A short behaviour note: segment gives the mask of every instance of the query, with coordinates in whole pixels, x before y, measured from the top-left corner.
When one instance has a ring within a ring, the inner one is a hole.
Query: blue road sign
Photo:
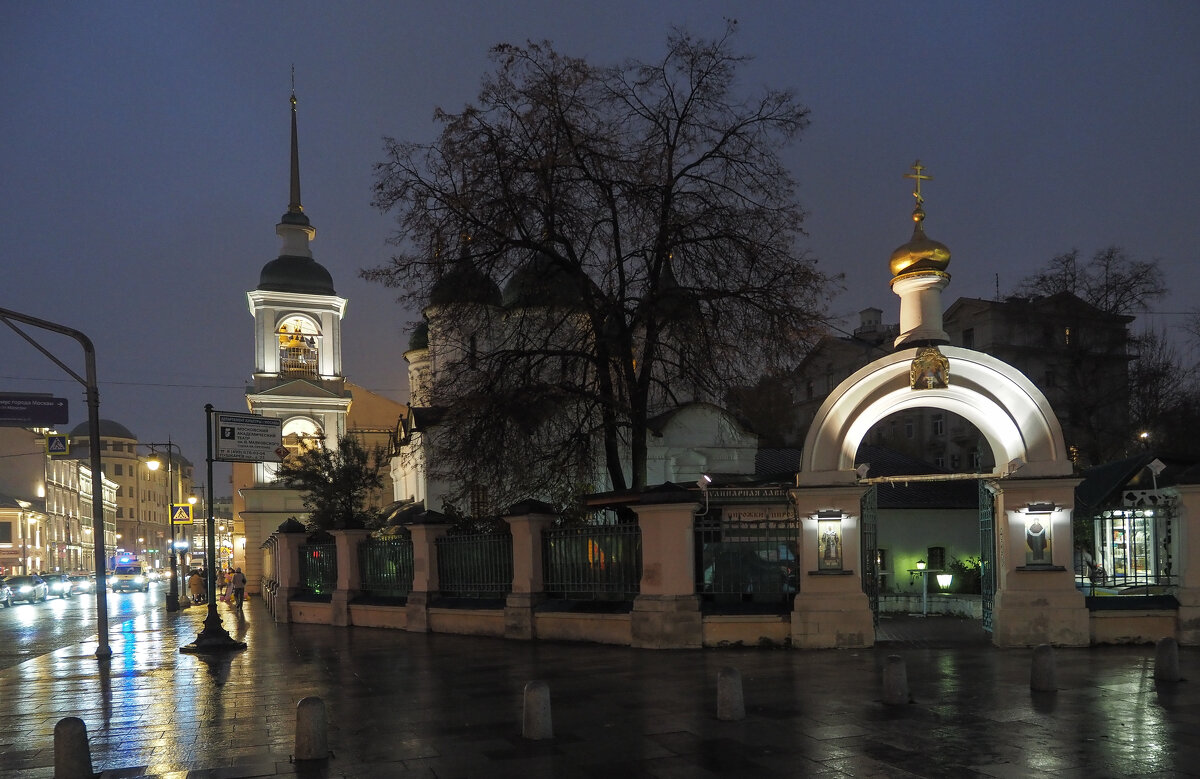
[[[67,434],[48,434],[46,437],[46,449],[48,454],[52,456],[64,456],[69,454],[69,440]]]

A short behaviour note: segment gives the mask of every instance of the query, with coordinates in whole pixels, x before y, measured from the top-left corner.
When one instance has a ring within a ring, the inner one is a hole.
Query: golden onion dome
[[[923,206],[924,199],[921,193],[921,181],[931,180],[932,176],[924,173],[925,169],[918,159],[912,167],[913,172],[903,176],[915,180],[915,190],[913,194],[916,202],[912,217],[915,224],[912,239],[892,252],[890,262],[890,269],[894,276],[921,271],[935,271],[944,272],[949,263],[951,253],[947,246],[926,236],[922,224],[925,217]]]
[[[912,239],[894,250],[891,255],[889,266],[893,276],[914,272],[931,270],[944,272],[951,258],[951,252],[945,244],[927,237],[924,232],[922,224],[925,214],[919,206],[912,212],[915,225]]]

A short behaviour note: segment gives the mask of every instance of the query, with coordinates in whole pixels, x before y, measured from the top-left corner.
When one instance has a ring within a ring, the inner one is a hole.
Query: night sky
[[[721,33],[725,16],[739,20],[735,48],[755,58],[741,73],[746,86],[792,87],[811,110],[811,126],[785,155],[800,185],[811,249],[826,270],[847,272],[847,288],[830,306],[852,328],[858,309],[876,305],[895,323],[899,300],[889,291],[888,257],[911,233],[911,182],[902,178],[917,157],[928,167],[926,232],[954,252],[944,302],[1005,292],[1056,254],[1078,247],[1085,258],[1109,244],[1123,245],[1136,259],[1160,260],[1172,292],[1137,327],[1177,328],[1200,293],[1196,246],[1200,245],[1200,4],[1193,2],[623,2],[106,2],[10,2],[0,5],[0,250],[4,271],[0,306],[83,330],[96,344],[102,416],[122,422],[144,442],[174,438],[197,466],[204,464],[204,404],[244,412],[244,389],[253,369],[252,319],[245,299],[263,266],[281,251],[273,228],[287,207],[290,70],[296,66],[303,204],[318,233],[311,248],[349,302],[344,327],[344,372],[351,381],[401,401],[407,398],[403,353],[415,313],[396,306],[393,292],[358,279],[358,270],[386,261],[392,218],[371,208],[372,165],[383,158],[381,137],[431,141],[435,106],[455,110],[475,97],[493,43],[549,39],[563,52],[599,63],[660,58],[672,24],[709,37]],[[7,328],[0,328],[0,392],[48,392],[71,399],[71,427],[87,419],[82,389]],[[82,374],[81,352],[74,342],[32,330],[54,353]]]

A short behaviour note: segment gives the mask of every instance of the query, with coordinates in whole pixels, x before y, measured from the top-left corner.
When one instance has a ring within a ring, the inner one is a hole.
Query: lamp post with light
[[[189,607],[188,602],[180,597],[181,588],[179,583],[178,556],[173,509],[175,502],[175,483],[173,475],[174,458],[171,453],[172,447],[182,460],[181,451],[168,435],[167,443],[147,443],[142,445],[149,447],[155,456],[146,463],[153,472],[161,466],[161,461],[157,457],[157,447],[166,448],[167,469],[165,473],[167,482],[167,517],[170,527],[170,558],[171,580],[166,600],[166,610],[170,612]]]

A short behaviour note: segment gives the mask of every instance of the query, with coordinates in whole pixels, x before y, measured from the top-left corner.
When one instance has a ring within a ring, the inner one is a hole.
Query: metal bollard
[[[883,703],[887,705],[898,705],[910,703],[910,695],[908,685],[905,660],[900,655],[889,655],[883,670]]]
[[[314,696],[309,696],[300,700],[297,706],[295,741],[295,760],[321,760],[329,757],[327,734],[327,720],[325,704],[321,698]]]
[[[523,710],[523,725],[522,734],[524,738],[534,740],[553,739],[553,729],[549,687],[545,681],[534,681],[526,684],[524,689]]]
[[[1169,682],[1178,682],[1181,678],[1179,660],[1178,643],[1174,637],[1163,637],[1156,645],[1156,652],[1154,676],[1156,681]]]
[[[1031,670],[1031,690],[1041,692],[1057,692],[1057,686],[1055,658],[1053,648],[1048,643],[1036,647],[1033,654]]]
[[[57,721],[54,730],[54,779],[92,779],[95,775],[93,771],[85,723],[80,718],[68,717]]]
[[[729,667],[724,667],[719,670],[717,680],[717,719],[724,721],[733,721],[745,719],[745,710],[742,679],[739,669]]]

